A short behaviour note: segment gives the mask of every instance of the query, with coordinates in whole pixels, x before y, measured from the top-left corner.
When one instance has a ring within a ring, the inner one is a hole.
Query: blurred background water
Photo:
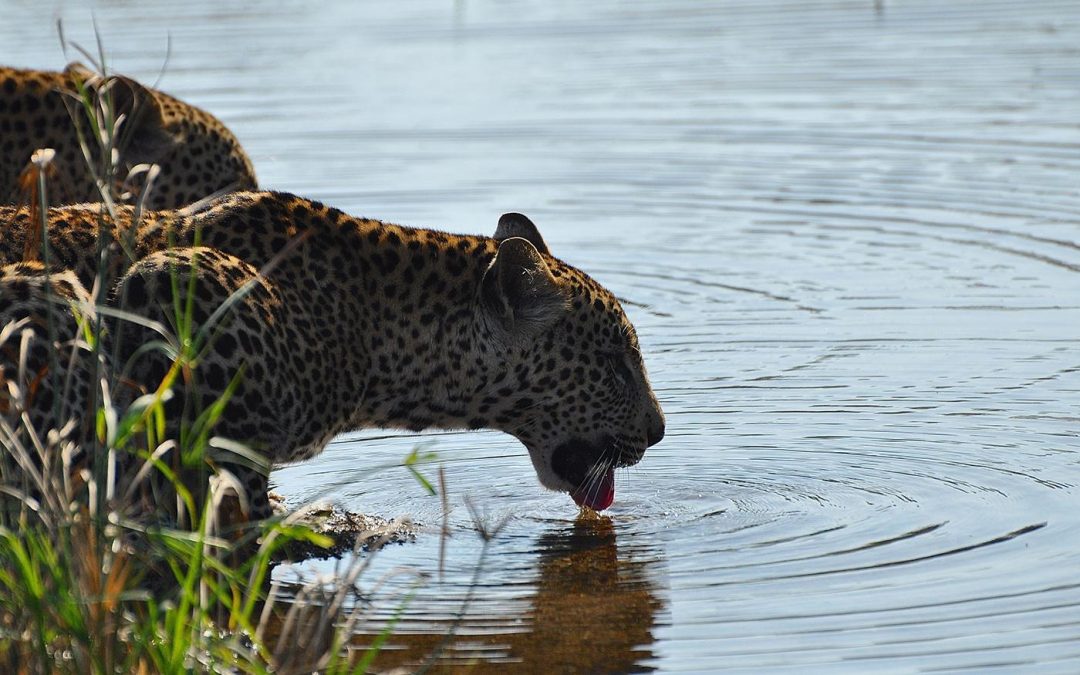
[[[523,448],[499,433],[352,434],[336,439],[318,459],[275,472],[273,482],[294,504],[329,496],[352,510],[411,518],[427,526],[416,541],[375,555],[370,582],[404,565],[429,577],[407,608],[381,664],[417,663],[458,623],[439,666],[481,671],[713,671],[719,669],[1080,671],[1080,351],[1080,5],[1074,1],[920,0],[619,1],[209,2],[2,0],[0,63],[57,70],[65,64],[53,24],[62,17],[68,37],[92,47],[94,17],[114,69],[153,83],[172,45],[160,88],[214,112],[234,130],[253,157],[262,185],[326,201],[353,214],[460,232],[491,233],[501,212],[519,210],[533,216],[555,254],[591,273],[626,301],[668,420],[668,435],[639,465],[619,473],[615,506],[600,520],[580,520],[569,497],[541,490]],[[440,456],[452,507],[445,570],[437,572],[442,510],[397,464],[419,442]],[[468,497],[491,522],[510,519],[485,554],[463,500]],[[380,630],[398,605],[377,595],[358,642]],[[328,570],[332,562],[277,570],[281,579]]]

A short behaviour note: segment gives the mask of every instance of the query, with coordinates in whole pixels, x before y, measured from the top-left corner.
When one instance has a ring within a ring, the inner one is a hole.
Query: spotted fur
[[[62,500],[64,492],[79,491],[81,484],[76,468],[83,461],[82,442],[90,432],[94,417],[87,414],[97,374],[94,364],[96,356],[84,337],[84,322],[92,322],[94,309],[84,288],[71,272],[48,273],[40,263],[20,263],[0,267],[0,440],[5,450],[0,456],[0,480],[7,489],[0,496],[0,509],[20,508],[20,494],[31,500],[40,500],[48,489],[50,498]],[[57,472],[44,471],[46,457],[57,466],[66,467],[66,480],[52,490],[43,487]]]
[[[527,447],[541,483],[552,490],[574,491],[610,467],[633,465],[664,433],[664,416],[649,384],[635,332],[615,296],[583,272],[552,256],[535,226],[519,213],[502,216],[494,237],[456,235],[353,217],[318,203],[287,194],[262,192],[229,195],[198,211],[154,211],[133,225],[131,209],[122,209],[112,236],[128,240],[137,262],[130,266],[118,252],[114,269],[126,269],[113,297],[118,306],[167,324],[173,320],[172,279],[179,274],[181,290],[194,274],[196,323],[206,322],[225,299],[240,292],[226,319],[213,328],[213,342],[185,393],[208,402],[225,391],[234,374],[241,371],[240,384],[214,433],[246,442],[278,464],[315,456],[337,433],[367,427],[498,429],[516,437]],[[90,284],[98,264],[87,252],[96,235],[99,210],[89,205],[50,210],[51,259]],[[0,263],[18,256],[31,223],[28,210],[0,209]],[[133,380],[152,383],[163,364],[134,365]],[[265,479],[242,471],[255,499],[265,493]],[[142,328],[120,325],[116,336]],[[132,346],[150,337],[122,338]]]
[[[100,194],[80,146],[78,129],[82,130],[91,154],[90,164],[104,178],[101,153],[87,122],[78,93],[85,89],[96,106],[108,98],[117,117],[124,115],[117,137],[118,161],[115,182],[121,189],[132,167],[142,164],[156,164],[161,170],[144,202],[148,208],[163,209],[181,207],[219,192],[254,189],[257,183],[251,163],[237,139],[221,121],[204,111],[126,77],[114,76],[104,78],[75,62],[61,72],[17,69],[0,67],[0,204],[26,204],[27,190],[18,180],[36,148],[53,148],[57,152],[50,168],[47,192],[50,204],[63,204],[100,201]],[[146,174],[139,174],[126,186],[133,199],[139,195]]]

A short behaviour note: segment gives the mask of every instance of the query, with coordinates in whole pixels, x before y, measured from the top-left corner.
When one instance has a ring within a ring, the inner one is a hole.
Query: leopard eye
[[[626,361],[625,357],[621,354],[610,354],[607,359],[611,370],[613,374],[622,385],[629,388],[634,384],[634,376]]]

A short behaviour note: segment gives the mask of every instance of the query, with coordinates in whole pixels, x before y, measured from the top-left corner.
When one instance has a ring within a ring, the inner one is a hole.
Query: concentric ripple
[[[172,58],[161,87],[211,109],[231,125],[254,157],[262,184],[324,199],[353,213],[465,232],[492,231],[502,211],[529,212],[556,254],[584,268],[618,293],[635,322],[668,423],[667,437],[637,466],[617,472],[616,503],[603,519],[581,519],[568,497],[541,491],[522,448],[497,433],[349,434],[312,462],[278,471],[273,482],[296,502],[331,495],[355,510],[410,516],[428,527],[415,542],[374,556],[371,581],[393,573],[356,640],[368,644],[394,614],[419,570],[427,584],[407,607],[378,665],[420,664],[435,650],[440,667],[493,672],[748,671],[1080,670],[1080,188],[1080,5],[1074,2],[990,0],[855,2],[824,0],[492,3],[427,1],[410,3],[290,2],[230,7],[198,0],[179,8],[165,3],[102,3],[95,14],[116,68],[152,81],[172,35]],[[10,64],[58,67],[50,12],[17,2],[0,21],[0,58]],[[449,538],[442,542],[443,509],[397,464],[420,441],[438,453],[450,491]],[[69,34],[90,45],[89,15],[56,2]],[[499,533],[485,549],[465,500]],[[329,563],[310,563],[278,577],[317,572]]]

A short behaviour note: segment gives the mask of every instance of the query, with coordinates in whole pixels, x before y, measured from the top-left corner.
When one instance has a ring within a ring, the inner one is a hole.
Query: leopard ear
[[[84,83],[93,79],[97,76],[97,73],[78,61],[73,61],[66,66],[63,73],[69,80],[74,80]]]
[[[525,215],[518,213],[505,213],[500,218],[494,235],[495,239],[501,241],[513,237],[519,237],[529,241],[541,254],[552,255],[534,223]]]
[[[480,291],[481,300],[485,310],[491,314],[497,323],[513,334],[523,337],[530,337],[560,317],[566,310],[566,298],[543,258],[531,242],[521,237],[511,237],[501,242],[495,257],[484,274]]]
[[[153,91],[131,78],[120,76],[109,76],[98,89],[99,96],[110,95],[114,114],[118,117],[122,114],[126,118],[120,133],[121,150],[130,164],[143,163],[152,163],[159,160],[170,149],[175,145],[175,138],[166,131],[161,106]]]
[[[130,78],[112,75],[107,77],[79,62],[71,62],[65,68],[63,73],[71,90],[76,91],[84,87],[99,100],[107,96],[115,117],[123,116],[124,120],[118,136],[118,148],[127,164],[155,163],[177,144],[175,137],[165,130],[165,123],[159,102],[153,91]]]

